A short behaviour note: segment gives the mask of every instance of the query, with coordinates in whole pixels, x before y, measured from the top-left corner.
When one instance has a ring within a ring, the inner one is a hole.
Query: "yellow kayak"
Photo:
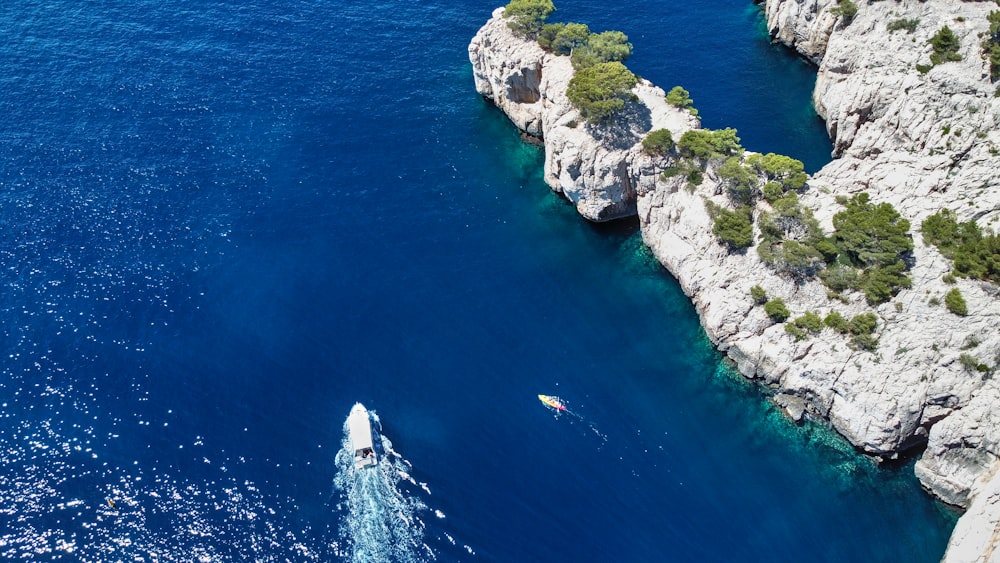
[[[539,394],[538,397],[541,402],[547,406],[554,409],[558,411],[563,411],[567,410],[561,399],[556,396],[552,396],[544,395]]]

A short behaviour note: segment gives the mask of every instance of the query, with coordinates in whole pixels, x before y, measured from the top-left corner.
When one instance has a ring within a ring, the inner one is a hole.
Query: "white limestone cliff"
[[[814,101],[834,142],[836,159],[812,177],[802,199],[829,233],[833,214],[841,209],[834,198],[866,191],[875,202],[889,201],[911,223],[914,242],[913,286],[877,308],[879,347],[875,353],[854,350],[844,337],[829,330],[798,342],[749,298],[750,287],[761,285],[770,298],[781,297],[795,316],[811,310],[823,315],[834,308],[847,317],[870,310],[861,294],[848,294],[849,303],[831,301],[819,281],[797,282],[775,273],[760,261],[755,248],[732,254],[715,239],[705,200],[727,205],[711,167],[699,188],[689,192],[682,178],[658,179],[658,171],[670,164],[643,154],[638,143],[650,129],[670,128],[676,140],[687,129],[699,127],[696,118],[665,103],[662,91],[645,81],[635,90],[643,105],[617,125],[628,141],[615,143],[605,132],[585,125],[563,94],[572,72],[567,57],[556,57],[511,34],[497,10],[469,46],[478,91],[502,108],[522,130],[545,140],[545,182],[575,203],[582,216],[601,221],[638,212],[643,239],[692,300],[709,337],[746,375],[774,389],[777,403],[825,420],[855,445],[873,455],[890,458],[914,446],[928,444],[915,470],[924,486],[950,504],[965,507],[978,500],[1000,460],[1000,384],[964,367],[958,359],[964,352],[995,368],[1000,359],[1000,289],[993,285],[960,278],[956,284],[969,304],[969,316],[952,315],[938,302],[951,287],[941,279],[951,267],[935,248],[923,245],[918,228],[925,217],[946,207],[988,229],[998,227],[1000,196],[996,171],[1000,162],[1000,102],[978,50],[978,35],[987,28],[986,15],[996,3],[929,0],[922,2],[875,1],[860,5],[858,14],[848,25],[829,12],[835,0],[767,0],[764,9],[772,36],[799,50],[819,65]],[[929,38],[946,23],[961,38],[963,61],[942,64],[921,75],[914,65],[929,62]],[[885,31],[885,23],[902,18],[920,19],[915,33]],[[976,522],[1000,521],[1000,503],[985,504],[989,517]],[[976,551],[952,546],[948,555]]]
[[[977,492],[968,510],[959,520],[951,536],[943,561],[947,563],[1000,563],[1000,468],[995,468],[992,472],[983,476],[975,488]]]
[[[573,73],[569,58],[546,53],[536,43],[517,38],[507,26],[501,8],[494,11],[492,19],[476,34],[469,47],[477,92],[495,102],[524,133],[544,139],[545,154],[544,177],[547,184],[573,202],[581,215],[593,221],[604,221],[635,215],[637,192],[654,189],[657,175],[653,161],[641,151],[641,140],[648,131],[661,128],[670,129],[676,138],[681,132],[698,126],[697,118],[666,103],[663,90],[642,79],[634,91],[641,103],[631,104],[629,114],[616,122],[612,131],[607,128],[589,126],[568,101],[565,92]]]

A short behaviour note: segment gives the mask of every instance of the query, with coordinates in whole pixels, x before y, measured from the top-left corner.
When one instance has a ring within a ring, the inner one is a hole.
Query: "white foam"
[[[337,474],[334,482],[341,495],[340,505],[346,509],[340,521],[340,535],[346,552],[350,554],[350,560],[358,563],[413,562],[422,560],[420,550],[423,545],[424,524],[417,516],[417,512],[426,508],[419,498],[407,492],[401,485],[405,483],[416,484],[404,468],[409,465],[391,449],[391,442],[383,437],[381,443],[384,454],[376,466],[356,470],[345,423],[342,445],[336,456]]]

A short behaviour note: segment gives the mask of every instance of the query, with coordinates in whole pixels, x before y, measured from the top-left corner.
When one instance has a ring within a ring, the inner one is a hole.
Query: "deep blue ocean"
[[[0,559],[87,561],[318,561],[390,559],[420,561],[938,561],[956,517],[921,491],[909,463],[880,469],[822,426],[793,426],[714,352],[681,289],[641,245],[635,222],[590,225],[541,182],[541,149],[523,143],[503,115],[475,94],[466,45],[498,2],[488,1],[50,1],[6,0],[0,4],[0,312],[3,333],[0,381]],[[791,154],[815,171],[829,159],[830,144],[809,102],[814,69],[768,41],[757,8],[748,1],[562,0],[552,20],[588,22],[592,30],[621,29],[635,43],[631,69],[667,89],[679,83],[688,89],[708,128],[736,127],[748,149]],[[378,512],[354,511],[350,480],[337,456],[344,443],[344,420],[356,400],[375,410],[396,455],[380,465],[385,482],[360,501]],[[556,416],[537,400],[538,393],[559,395],[576,415]]]

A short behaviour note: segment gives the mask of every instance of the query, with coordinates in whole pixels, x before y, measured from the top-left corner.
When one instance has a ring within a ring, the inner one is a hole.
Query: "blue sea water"
[[[496,5],[486,1],[208,2],[9,0],[0,6],[0,182],[2,362],[0,398],[0,560],[310,561],[378,559],[457,561],[934,561],[940,558],[956,517],[920,491],[909,464],[879,469],[821,426],[793,426],[729,368],[706,340],[689,301],[640,243],[635,224],[589,225],[542,183],[540,149],[522,143],[505,117],[475,94],[465,46]],[[695,2],[563,0],[553,19],[584,21],[594,30],[623,29],[636,45],[630,68],[664,87],[685,85],[709,128],[736,127],[748,149],[791,154],[816,171],[828,158],[830,145],[808,101],[814,71],[767,39],[756,7],[744,1]],[[344,419],[356,400],[377,411],[391,448],[380,483],[356,487],[337,455],[344,447]],[[352,493],[386,513],[398,550],[378,550],[357,530],[374,529]],[[560,395],[578,416],[555,416],[538,402],[537,393]]]

